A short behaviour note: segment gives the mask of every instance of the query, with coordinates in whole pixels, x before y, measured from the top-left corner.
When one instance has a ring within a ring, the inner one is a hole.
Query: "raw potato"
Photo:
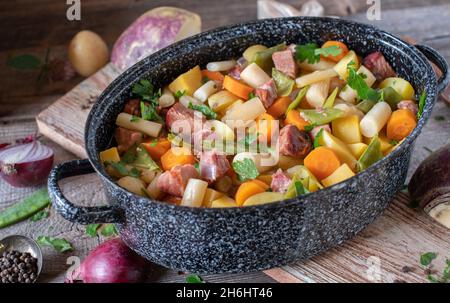
[[[306,95],[306,99],[308,103],[312,106],[316,108],[321,107],[327,98],[329,89],[330,82],[330,78],[325,79],[325,80],[311,84],[311,85],[307,91]]]
[[[232,207],[236,207],[238,206],[235,200],[227,196],[224,196],[211,202],[211,207],[214,208],[219,208]]]
[[[174,94],[178,92],[184,92],[189,95],[192,96],[197,89],[202,85],[202,77],[200,68],[198,65],[186,72],[180,75],[174,80],[169,84],[169,88]]]
[[[321,181],[322,184],[326,187],[328,187],[341,182],[354,176],[355,174],[348,166],[348,165],[344,163],[329,176]]]
[[[307,74],[303,76],[296,78],[296,84],[298,88],[301,88],[314,83],[318,82],[338,76],[337,75],[337,73],[333,70],[335,69],[328,69],[326,70],[316,71],[312,73]]]
[[[152,137],[158,137],[159,133],[162,128],[162,124],[150,121],[145,120],[139,117],[137,121],[132,122],[133,116],[129,114],[125,113],[120,113],[116,119],[116,124],[127,129],[132,130],[138,131],[146,134]]]
[[[323,132],[319,139],[319,144],[327,147],[333,150],[342,162],[346,163],[352,170],[356,168],[357,161],[345,143],[335,137],[327,131],[323,131]]]
[[[263,45],[257,44],[258,45],[253,45],[249,47],[244,51],[243,56],[248,62],[252,62],[254,60],[254,56],[256,53],[267,49],[267,47]]]
[[[378,134],[379,131],[384,127],[388,120],[392,112],[389,104],[383,101],[384,102],[379,102],[375,104],[372,108],[364,117],[360,122],[361,133],[366,137],[372,137]]]
[[[264,192],[252,196],[245,200],[242,206],[248,206],[259,205],[269,203],[271,202],[283,200],[283,198],[284,194],[277,192]]]
[[[350,150],[354,156],[358,159],[359,159],[366,149],[368,145],[364,143],[352,143],[354,144],[349,144],[347,145]]]
[[[211,109],[216,112],[221,113],[223,114],[227,108],[233,104],[233,103],[239,99],[240,98],[236,96],[230,92],[226,90],[223,90],[209,96],[208,100],[208,104]]]
[[[139,178],[135,178],[130,176],[126,176],[121,178],[117,181],[118,185],[135,194],[138,195],[142,196],[143,194],[143,190],[145,190],[145,183],[141,180]]]
[[[191,178],[188,182],[185,189],[181,203],[182,206],[200,207],[202,205],[203,201],[208,185],[208,183],[204,181],[199,179],[195,179]]]
[[[353,61],[356,69],[359,65],[359,60],[356,53],[353,51],[349,51],[333,68],[336,73],[341,77],[341,79],[347,80],[348,76],[348,64]]]
[[[207,70],[215,72],[220,72],[227,71],[231,69],[236,65],[236,61],[234,60],[226,60],[228,61],[223,61],[211,62],[206,65]]]
[[[107,46],[103,39],[97,34],[91,31],[83,30],[76,34],[71,41],[68,48],[68,57],[71,64],[80,75],[87,77],[93,74],[109,62],[109,51]]]
[[[215,82],[215,81],[210,80],[212,81],[209,81],[204,84],[194,92],[194,97],[202,102],[205,102],[208,98],[210,96],[216,92],[217,90],[217,86]]]
[[[165,87],[161,96],[160,96],[158,100],[161,107],[164,108],[172,106],[175,102],[175,98],[169,89],[166,86],[166,89]]]
[[[271,79],[264,70],[259,67],[256,63],[251,63],[242,71],[240,75],[241,79],[254,88],[256,88],[267,82]]]
[[[400,94],[404,101],[405,100],[412,100],[414,97],[415,92],[414,89],[410,83],[406,80],[401,78],[393,77],[389,77],[382,81],[379,86],[381,88],[390,87],[394,89],[398,94]]]
[[[332,131],[333,135],[340,139],[342,141],[347,144],[358,143],[362,142],[362,138],[359,123],[359,118],[355,115],[344,117],[332,121]]]

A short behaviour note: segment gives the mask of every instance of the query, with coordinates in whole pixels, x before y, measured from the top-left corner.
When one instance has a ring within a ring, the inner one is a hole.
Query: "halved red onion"
[[[51,148],[35,140],[30,141],[28,137],[24,140],[18,140],[20,143],[0,149],[0,174],[4,180],[13,186],[20,187],[32,186],[45,183],[53,164],[54,154]]]

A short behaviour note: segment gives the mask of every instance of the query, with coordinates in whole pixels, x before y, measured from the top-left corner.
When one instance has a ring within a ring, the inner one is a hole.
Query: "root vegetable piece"
[[[199,15],[183,9],[172,7],[159,7],[146,12],[137,19],[123,32],[114,45],[112,52],[111,59],[112,63],[117,67],[122,70],[126,69],[138,61],[155,52],[175,42],[201,32],[201,20]]]
[[[107,63],[109,59],[109,51],[107,46],[103,39],[97,34],[91,31],[85,30],[76,34],[71,41],[68,48],[68,57],[71,64],[76,71],[82,76],[87,77],[93,74]]]
[[[440,223],[449,228],[450,228],[450,203],[448,202],[450,197],[450,143],[433,152],[427,159],[426,159],[421,163],[413,175],[408,186],[408,190],[412,199],[418,202],[420,207],[421,207]]]

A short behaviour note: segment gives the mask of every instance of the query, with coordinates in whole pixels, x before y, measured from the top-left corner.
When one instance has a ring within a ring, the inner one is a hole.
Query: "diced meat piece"
[[[194,120],[198,119],[198,122],[201,123],[200,128],[202,124],[203,124],[205,120],[204,116],[200,114],[196,115],[194,111],[185,107],[181,104],[177,102],[167,111],[166,116],[166,124],[168,128],[176,133],[188,133],[192,134],[194,131]]]
[[[244,68],[242,66],[238,65],[235,66],[235,67],[231,69],[228,73],[228,75],[238,80],[240,80],[240,75]]]
[[[136,99],[131,99],[133,100],[130,100],[125,104],[124,111],[125,112],[131,115],[134,115],[139,117],[141,116],[140,105],[140,100]]]
[[[225,154],[219,154],[214,149],[210,151],[205,151],[200,154],[200,173],[201,177],[209,182],[212,182],[225,175],[227,171],[231,168],[230,164]]]
[[[136,144],[140,144],[141,143],[143,138],[143,134],[137,131],[128,130],[128,129],[120,127],[118,127],[115,131],[115,138],[118,144],[118,148],[119,152],[123,152],[127,150],[131,147]]]
[[[273,175],[272,173],[271,189],[275,192],[279,192],[283,193],[286,192],[291,182],[291,179],[284,173],[283,173],[282,169],[278,169]]]
[[[386,60],[384,56],[381,52],[377,51],[370,54],[366,56],[363,60],[363,65],[370,70],[379,81],[389,77],[395,77],[396,73],[395,72],[391,66]]]
[[[178,197],[182,197],[186,186],[189,179],[194,178],[199,178],[199,174],[193,165],[189,164],[179,165],[174,167],[169,171],[164,172],[157,180],[157,187],[162,191],[170,195]]]
[[[292,51],[289,49],[287,49],[283,51],[274,52],[272,55],[272,59],[274,63],[276,69],[283,73],[292,78],[295,78],[297,73],[297,66],[295,61],[293,55]]]
[[[273,79],[270,79],[270,80],[263,84],[255,90],[256,97],[257,95],[261,101],[266,109],[272,105],[274,101],[277,97],[277,95],[275,83]]]
[[[330,124],[324,124],[326,125],[322,125],[314,127],[309,133],[311,140],[313,141],[315,137],[320,130],[321,129],[325,130],[323,131],[329,131],[327,132],[331,133],[331,129],[329,125]]]
[[[305,131],[300,131],[295,125],[288,124],[282,128],[279,135],[279,139],[280,153],[283,155],[303,158],[310,152],[312,145],[311,140],[309,136]]]
[[[203,146],[207,146],[207,144],[211,144],[216,140],[217,136],[216,132],[215,132],[209,128],[205,127],[204,128],[198,131],[193,134],[192,139],[193,140],[191,143],[194,147],[195,150],[202,150]]]
[[[336,87],[340,90],[346,85],[346,81],[338,77],[334,77],[330,79],[329,90],[330,94]]]
[[[405,100],[401,101],[397,104],[397,108],[400,109],[405,109],[409,110],[416,116],[418,112],[418,106],[415,101],[409,100]]]

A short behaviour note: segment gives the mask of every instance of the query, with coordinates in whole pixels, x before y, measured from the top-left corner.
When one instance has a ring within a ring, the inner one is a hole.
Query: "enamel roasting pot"
[[[333,18],[294,17],[290,18],[269,19],[223,27],[197,35],[174,44],[142,60],[123,73],[107,87],[93,107],[86,122],[85,143],[89,159],[70,161],[57,166],[52,170],[48,184],[53,206],[67,220],[81,224],[98,223],[115,223],[122,239],[128,246],[150,261],[175,269],[199,273],[239,272],[261,270],[308,258],[337,245],[350,238],[363,229],[382,213],[398,190],[403,186],[414,142],[429,117],[436,98],[449,82],[446,60],[430,47],[423,45],[411,46],[390,34],[371,26]],[[282,42],[298,44],[312,42],[320,44],[327,40],[341,40],[362,56],[377,50],[382,52],[398,74],[412,83],[418,96],[424,89],[427,94],[424,110],[416,128],[399,148],[366,170],[343,182],[322,190],[296,198],[264,205],[239,208],[210,209],[185,207],[147,199],[133,194],[118,186],[106,172],[99,160],[99,152],[112,145],[116,117],[122,110],[131,92],[132,84],[146,77],[159,88],[197,64],[204,66],[211,61],[223,60],[240,56],[247,47],[254,44],[275,45]],[[97,172],[103,184],[108,206],[90,207],[77,206],[65,198],[57,182],[63,178]],[[432,67],[427,59],[436,64],[443,71],[443,76],[437,81]]]

